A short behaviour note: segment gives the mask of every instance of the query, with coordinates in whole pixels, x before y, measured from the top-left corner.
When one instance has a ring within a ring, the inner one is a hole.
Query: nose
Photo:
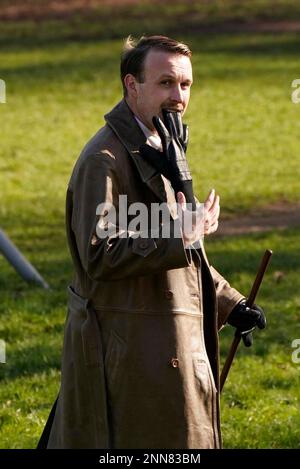
[[[173,87],[172,90],[171,97],[172,101],[179,103],[183,103],[183,91],[181,88],[180,84],[178,85]]]

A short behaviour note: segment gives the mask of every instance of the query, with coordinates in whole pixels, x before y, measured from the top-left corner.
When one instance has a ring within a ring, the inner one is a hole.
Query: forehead
[[[157,50],[150,50],[145,59],[144,68],[144,72],[145,76],[154,78],[158,78],[163,75],[172,75],[177,78],[182,79],[187,79],[192,80],[192,67],[191,62],[189,57],[181,54],[175,54]]]

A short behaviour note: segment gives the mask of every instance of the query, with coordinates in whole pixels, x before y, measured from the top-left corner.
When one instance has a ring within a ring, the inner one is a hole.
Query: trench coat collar
[[[146,142],[146,138],[134,117],[133,113],[124,99],[122,99],[109,113],[104,116],[107,123],[117,136],[129,153],[139,173],[142,180],[146,183],[159,199],[166,201],[167,197],[164,184],[161,175],[145,160],[140,156],[139,147]]]

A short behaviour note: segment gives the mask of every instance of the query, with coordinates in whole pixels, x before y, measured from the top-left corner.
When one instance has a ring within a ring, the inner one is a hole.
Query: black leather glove
[[[153,116],[153,123],[162,141],[163,153],[146,144],[142,145],[139,150],[142,157],[144,158],[163,175],[170,180],[176,196],[179,191],[183,192],[186,198],[186,202],[192,205],[192,210],[196,210],[196,205],[193,192],[192,179],[186,158],[186,152],[188,141],[188,127],[182,123],[181,114],[180,112],[163,110],[163,123],[158,116]]]
[[[266,326],[266,318],[264,312],[261,307],[255,304],[250,308],[246,304],[246,300],[242,300],[241,302],[236,305],[228,317],[227,322],[232,326],[236,328],[241,333],[245,346],[250,347],[252,344],[252,336],[251,332],[257,327],[263,330]]]

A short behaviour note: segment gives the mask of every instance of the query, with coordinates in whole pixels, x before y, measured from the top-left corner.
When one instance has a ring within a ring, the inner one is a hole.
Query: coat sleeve
[[[152,274],[158,271],[178,268],[187,266],[191,262],[182,240],[178,221],[170,218],[170,238],[163,238],[161,226],[154,236],[136,237],[124,227],[110,222],[108,215],[114,213],[119,214],[119,197],[122,193],[122,186],[116,170],[114,156],[105,151],[88,156],[81,165],[74,183],[68,188],[72,193],[72,230],[75,235],[76,247],[82,265],[88,276],[95,281],[109,281],[122,279],[131,276],[142,276]]]
[[[209,263],[203,243],[203,240],[200,243],[202,250],[203,255],[206,262],[209,267],[210,272],[212,277],[216,292],[217,305],[218,313],[218,329],[220,330],[222,326],[226,323],[228,317],[235,305],[241,301],[245,297],[239,292],[231,286],[227,280]]]
[[[242,294],[232,287],[230,285],[228,281],[212,266],[210,267],[211,274],[215,285],[216,290],[218,313],[218,330],[225,324],[230,313],[236,304],[240,302],[244,297]]]

